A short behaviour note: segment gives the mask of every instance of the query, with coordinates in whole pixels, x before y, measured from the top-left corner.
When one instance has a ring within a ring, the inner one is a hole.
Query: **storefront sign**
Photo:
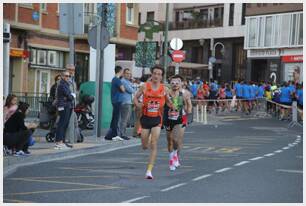
[[[293,55],[289,56],[283,56],[282,58],[282,62],[288,63],[295,62],[303,62],[303,55]]]
[[[22,50],[12,49],[10,51],[10,56],[13,57],[20,57],[25,58],[29,57],[29,51],[25,50]]]
[[[264,50],[248,50],[247,55],[248,58],[252,58],[265,57],[277,57],[281,54],[279,54],[279,50],[275,49],[266,49]]]

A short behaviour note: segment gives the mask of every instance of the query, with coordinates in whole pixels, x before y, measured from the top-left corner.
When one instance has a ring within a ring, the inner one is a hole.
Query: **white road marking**
[[[283,147],[282,149],[286,150],[290,148],[288,147]]]
[[[270,153],[263,156],[269,157],[275,155],[274,153]]]
[[[256,157],[248,160],[253,160],[251,161],[256,160],[263,159],[265,157]]]
[[[229,167],[230,168],[225,168],[215,171],[215,173],[220,173],[233,169]]]
[[[177,188],[183,186],[187,184],[188,183],[183,183],[179,184],[166,188],[160,191],[164,192]]]
[[[205,174],[207,175],[203,175],[193,179],[192,181],[197,181],[208,177],[212,175],[210,174]]]
[[[146,198],[151,196],[143,196],[141,197],[140,197],[132,199],[125,201],[121,202],[124,203],[130,203]]]
[[[203,147],[198,147],[191,149],[187,150],[188,152],[198,150],[202,148]]]
[[[234,165],[235,166],[239,166],[249,163],[249,161],[243,161],[241,162]]]
[[[280,153],[284,151],[281,150],[276,150],[275,153]]]
[[[295,173],[299,173],[303,174],[303,171],[301,170],[288,170],[282,169],[278,169],[275,171],[282,172]]]

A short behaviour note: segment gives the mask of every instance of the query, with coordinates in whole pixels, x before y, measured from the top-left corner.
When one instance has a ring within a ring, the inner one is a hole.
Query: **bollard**
[[[196,108],[197,112],[196,110],[197,117],[196,118],[197,122],[199,122],[199,105],[197,104]]]
[[[207,122],[207,105],[205,105],[204,108],[204,123],[206,126]]]
[[[201,122],[204,122],[204,105],[201,105]]]

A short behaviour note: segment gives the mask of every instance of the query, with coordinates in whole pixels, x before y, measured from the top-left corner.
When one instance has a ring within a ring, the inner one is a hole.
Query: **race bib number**
[[[179,115],[179,111],[175,110],[169,110],[168,115],[168,119],[173,120],[178,120]]]
[[[148,103],[147,111],[151,113],[158,113],[159,109],[159,105],[160,106],[158,102],[154,102],[152,101]]]

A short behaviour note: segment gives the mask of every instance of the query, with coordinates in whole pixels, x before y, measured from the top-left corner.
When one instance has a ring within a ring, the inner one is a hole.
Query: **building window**
[[[292,19],[291,26],[291,30],[290,28],[291,32],[290,45],[296,45],[296,41],[295,41],[296,39],[298,22],[297,21],[297,15],[299,14],[293,14]]]
[[[147,21],[153,21],[154,19],[154,12],[147,12],[146,22]]]
[[[138,17],[138,24],[140,27],[141,23],[141,12],[139,12]]]
[[[265,30],[265,41],[264,46],[271,46],[272,44],[272,17],[270,16],[271,17],[266,17]]]
[[[281,42],[280,42],[282,46],[287,46],[289,45],[289,41],[290,27],[290,15],[284,15],[283,17],[282,15],[281,31]]]
[[[298,45],[303,45],[303,14],[300,14],[299,30]]]
[[[46,51],[44,50],[37,50],[38,61],[37,64],[42,65],[46,65]]]
[[[40,10],[43,11],[47,11],[47,4],[45,3],[41,3],[40,6]]]
[[[256,41],[257,25],[257,18],[252,18],[250,19],[249,32],[249,47],[255,47],[256,45]]]
[[[248,4],[244,3],[242,5],[242,14],[241,25],[245,25],[245,21],[246,7],[246,5]]]
[[[281,30],[280,32],[281,28],[281,24],[280,26],[281,20],[281,16],[277,15],[276,17],[275,15],[275,21],[274,25],[275,27],[274,40],[273,45],[280,45],[280,40]]]
[[[229,19],[229,26],[233,26],[234,18],[234,4],[232,4],[234,3],[230,4]]]
[[[134,16],[134,8],[132,3],[127,3],[126,14],[126,23],[129,24],[133,24]]]
[[[31,48],[30,51],[30,63],[32,64],[36,64],[36,50]]]
[[[33,8],[33,4],[31,3],[19,3],[18,5],[21,7],[29,8]]]
[[[56,51],[48,51],[48,65],[51,66],[58,66],[58,55]]]

